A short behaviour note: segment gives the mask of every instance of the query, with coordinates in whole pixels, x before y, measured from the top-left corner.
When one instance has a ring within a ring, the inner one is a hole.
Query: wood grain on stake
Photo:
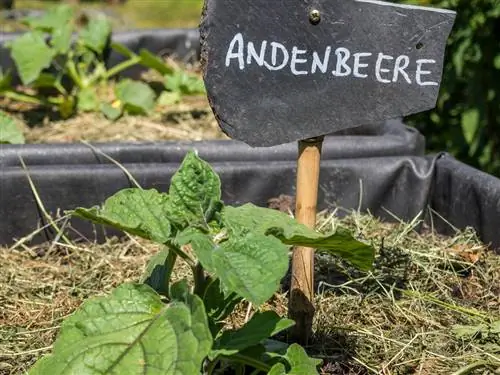
[[[312,322],[315,310],[313,305],[314,295],[313,287],[314,283],[314,249],[305,247],[296,247],[293,252],[292,265],[292,276],[289,303],[289,315],[296,323],[293,332],[294,340],[307,343],[312,327]],[[323,137],[299,141],[299,154],[297,170],[296,220],[312,229],[316,223],[316,212],[320,167],[321,150]]]

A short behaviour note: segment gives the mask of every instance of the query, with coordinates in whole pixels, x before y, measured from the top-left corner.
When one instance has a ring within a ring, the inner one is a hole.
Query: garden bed
[[[389,224],[355,212],[340,220],[327,211],[319,214],[318,229],[325,230],[340,226],[351,229],[360,238],[373,243],[378,251],[374,269],[370,274],[356,273],[331,257],[316,256],[316,314],[313,340],[307,349],[309,354],[323,359],[322,374],[451,374],[462,369],[458,374],[495,374],[500,366],[500,334],[497,327],[500,317],[500,290],[497,282],[500,277],[500,259],[479,241],[472,230],[458,232],[452,237],[443,237],[427,227],[420,235],[413,230],[420,222]],[[62,319],[76,309],[85,298],[108,293],[123,281],[137,281],[151,255],[158,251],[158,246],[130,236],[124,240],[108,239],[104,244],[86,243],[49,243],[35,247],[18,246],[0,249],[0,301],[3,307],[0,314],[0,375],[19,374],[28,369],[35,360],[49,351]],[[287,293],[283,289],[262,309],[272,309],[284,316],[287,312]],[[244,303],[227,321],[228,326],[239,326],[247,315],[248,305]],[[181,266],[176,269],[176,278],[188,277],[189,272]],[[493,332],[494,322],[498,330]]]

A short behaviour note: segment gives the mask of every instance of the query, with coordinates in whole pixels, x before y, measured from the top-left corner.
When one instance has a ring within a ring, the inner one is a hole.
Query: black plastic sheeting
[[[500,249],[500,236],[497,225],[500,220],[500,180],[464,165],[446,154],[431,156],[408,155],[388,156],[351,155],[348,159],[332,151],[336,142],[327,143],[324,154],[331,156],[322,160],[320,177],[319,210],[340,208],[367,210],[379,217],[392,221],[396,217],[409,222],[422,213],[440,233],[453,233],[453,226],[458,228],[473,227],[482,240]],[[137,180],[143,188],[155,188],[160,191],[167,191],[171,177],[187,150],[194,149],[216,169],[222,180],[224,202],[237,205],[249,202],[265,206],[269,199],[284,194],[293,196],[295,191],[296,157],[289,148],[283,147],[283,153],[270,149],[255,149],[225,145],[218,142],[195,142],[179,144],[152,144],[149,150],[119,146],[110,152]],[[66,149],[67,164],[46,163],[44,146],[31,145],[16,151],[27,164],[28,172],[47,211],[53,214],[80,206],[88,207],[102,203],[107,198],[121,189],[134,186],[123,170],[90,149],[74,146],[75,155],[71,153],[71,146]],[[46,224],[27,179],[27,172],[18,165],[3,164],[0,173],[0,215],[2,223],[0,230],[0,243],[7,245]],[[101,240],[104,234],[110,235],[117,233],[73,218],[71,237]],[[38,242],[54,239],[57,235],[48,227],[32,240]],[[106,145],[98,149],[111,151],[112,146]],[[8,154],[12,146],[5,146],[2,152]]]

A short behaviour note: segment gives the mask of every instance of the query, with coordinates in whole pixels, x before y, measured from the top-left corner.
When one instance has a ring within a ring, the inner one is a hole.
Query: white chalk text
[[[430,78],[432,74],[432,66],[437,62],[432,59],[416,59],[415,64],[411,64],[410,57],[406,55],[394,56],[387,55],[382,52],[353,52],[344,47],[338,47],[326,46],[324,51],[311,51],[295,46],[288,48],[281,43],[273,41],[263,41],[258,44],[250,41],[245,44],[244,35],[238,32],[230,42],[225,59],[225,66],[229,67],[235,63],[241,71],[254,64],[270,71],[277,71],[288,69],[294,76],[301,76],[319,74],[331,74],[336,77],[351,77],[365,79],[371,76],[378,82],[386,84],[401,82],[423,86],[435,86],[439,84]],[[410,65],[417,66],[413,71],[409,70]]]

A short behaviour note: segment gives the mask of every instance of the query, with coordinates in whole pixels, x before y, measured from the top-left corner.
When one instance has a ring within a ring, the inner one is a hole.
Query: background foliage
[[[407,122],[416,127],[426,136],[428,151],[447,151],[463,162],[490,173],[500,176],[500,0],[402,0],[398,2],[441,7],[457,11],[457,18],[447,46],[446,59],[440,95],[435,110],[408,117]]]

